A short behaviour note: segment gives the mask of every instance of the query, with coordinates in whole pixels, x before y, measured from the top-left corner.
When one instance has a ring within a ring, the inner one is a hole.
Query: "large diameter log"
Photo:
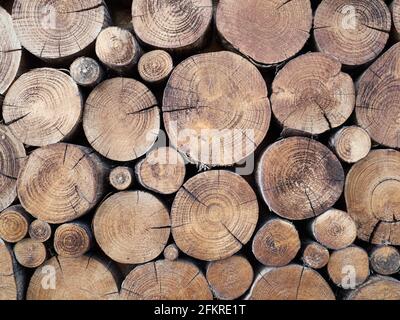
[[[110,171],[109,180],[111,186],[120,191],[126,190],[127,189],[132,186],[134,179],[134,174],[133,170],[129,167],[119,166],[114,168]]]
[[[335,300],[335,297],[329,285],[319,273],[312,269],[295,264],[292,264],[284,267],[274,268],[264,268],[256,278],[251,289],[247,299],[252,300]]]
[[[69,138],[76,130],[81,119],[83,104],[82,98],[77,85],[70,76],[58,70],[50,68],[39,68],[28,72],[19,77],[10,88],[7,93],[4,100],[2,113],[5,123],[19,140],[25,144],[33,146],[43,146],[55,143]]]
[[[63,223],[76,219],[85,214],[99,202],[104,193],[104,187],[108,169],[102,163],[100,159],[91,149],[75,145],[60,143],[37,149],[31,153],[26,164],[20,173],[17,184],[17,188],[20,201],[23,207],[31,214],[38,219],[51,223]]]
[[[118,275],[111,264],[95,256],[89,256],[85,255],[77,258],[54,257],[47,261],[41,267],[37,269],[31,278],[27,292],[27,300],[113,300],[118,298]]]
[[[396,44],[387,51],[370,66],[357,81],[357,98],[355,111],[357,123],[368,132],[372,140],[385,146],[396,148],[400,148],[400,128],[398,124],[399,119],[398,112],[398,102],[400,98],[400,79],[399,66],[398,62],[400,58],[400,44]]]
[[[147,262],[154,259],[161,254],[167,243],[170,233],[170,219],[168,210],[160,200],[151,194],[143,191],[123,191],[115,194],[106,199],[99,207],[96,212],[93,222],[93,229],[96,241],[104,252],[112,259],[120,263],[133,264],[138,264]]]
[[[144,54],[140,59],[138,65],[138,71],[142,79],[146,82],[153,84],[157,84],[163,82],[169,76],[173,69],[174,65],[171,55],[167,52],[163,50],[154,50]]]
[[[258,203],[254,191],[242,177],[229,171],[216,170],[201,173],[188,180],[178,192],[173,203],[171,211],[172,227],[172,234],[178,248],[188,255],[201,260],[211,261],[223,259],[231,256],[240,250],[250,239],[255,229],[258,218]]]
[[[163,104],[163,117],[166,130],[173,146],[188,157],[192,162],[205,164],[210,166],[229,165],[239,162],[251,154],[264,139],[268,130],[271,116],[267,87],[263,78],[255,66],[241,56],[227,51],[196,55],[185,60],[175,68],[168,82],[164,93]]]
[[[383,275],[391,275],[399,272],[400,268],[400,254],[396,247],[390,246],[385,245],[383,246],[378,246],[374,248],[370,254],[370,263],[373,270],[377,273]]]
[[[175,193],[182,185],[185,179],[186,171],[185,162],[183,158],[175,149],[168,147],[161,147],[148,153],[146,157],[137,164],[135,168],[135,175],[140,184],[146,188],[152,191],[163,194],[168,194]]]
[[[103,0],[88,0],[83,2],[78,0],[64,1],[40,0],[16,0],[13,5],[12,14],[13,21],[16,32],[23,46],[29,51],[36,56],[47,61],[54,62],[62,62],[68,59],[78,56],[87,51],[89,46],[93,44],[103,27],[109,24],[110,20],[107,8]]]
[[[221,300],[233,300],[238,298],[244,294],[250,287],[253,281],[254,274],[252,266],[245,257],[239,255],[235,255],[226,259],[210,262],[207,267],[206,278],[215,296],[216,297]]]
[[[0,238],[0,300],[20,300],[24,299],[25,293],[25,279],[23,271],[16,261],[11,247],[2,240]]]
[[[16,184],[19,172],[26,159],[26,153],[23,145],[12,133],[8,127],[0,124],[0,174],[0,211],[10,206],[17,197]]]
[[[375,150],[370,152],[368,156],[354,165],[349,172],[346,179],[345,192],[345,198],[348,212],[355,221],[358,229],[357,234],[360,239],[375,244],[385,244],[400,245],[400,200],[400,152],[393,150]]]
[[[308,53],[292,60],[286,64],[284,68],[277,74],[273,83],[271,100],[272,110],[276,118],[283,127],[304,132],[313,135],[320,134],[329,130],[340,126],[349,118],[353,111],[355,103],[355,90],[352,78],[348,74],[341,72],[341,63],[330,56],[320,53]]]
[[[158,135],[160,127],[160,116],[156,98],[146,86],[136,80],[122,77],[120,78],[115,78],[104,81],[93,90],[86,101],[83,118],[83,126],[86,137],[94,149],[104,156],[112,160],[119,161],[131,161],[145,154],[153,145]]]
[[[261,227],[253,239],[252,250],[255,257],[264,265],[274,267],[284,266],[290,263],[296,257],[301,245],[299,235],[295,226],[291,222],[280,219],[271,219]]]
[[[22,240],[15,244],[14,251],[15,257],[19,264],[27,268],[36,268],[43,264],[46,259],[47,255],[47,251],[45,245],[41,242],[28,238]]]
[[[52,234],[52,229],[49,223],[46,222],[38,219],[36,219],[30,224],[29,229],[29,236],[34,240],[42,242],[45,242],[50,239],[50,238]]]
[[[267,148],[262,155],[257,168],[256,177],[257,184],[264,199],[270,209],[282,217],[294,220],[300,220],[317,216],[329,209],[339,198],[342,192],[344,183],[344,171],[339,161],[329,149],[317,141],[303,137],[291,137],[277,142]]]
[[[344,64],[350,66],[357,66],[365,64],[373,60],[381,53],[385,46],[389,37],[389,32],[391,28],[391,16],[387,5],[381,0],[325,0],[320,3],[315,13],[314,24],[314,35],[316,46],[318,50],[331,55],[338,59]]]
[[[141,54],[141,49],[137,41],[130,31],[114,26],[103,29],[97,38],[95,50],[97,56],[104,65],[113,70],[120,73],[127,73],[131,71],[138,62]]]
[[[312,25],[312,12],[310,0],[298,1],[272,0],[261,1],[253,0],[248,1],[226,0],[221,0],[218,5],[216,15],[216,24],[218,32],[224,41],[244,55],[248,57],[260,66],[266,66],[280,63],[292,57],[301,50],[310,36],[310,32]]]
[[[355,240],[357,236],[357,227],[354,221],[349,214],[343,211],[335,209],[331,209],[314,219],[311,225],[311,230],[314,237],[321,244],[330,249],[338,250],[350,246]]]
[[[310,267],[314,269],[320,269],[326,266],[328,263],[330,256],[330,254],[327,248],[316,242],[310,242],[305,245],[305,247],[303,251],[302,259],[305,265]]]
[[[394,278],[382,276],[375,276],[370,278],[367,282],[358,288],[350,292],[350,293],[347,297],[348,300],[400,300],[400,282]]]
[[[0,76],[0,94],[3,95],[7,90],[14,80],[19,70],[21,61],[22,51],[21,45],[14,30],[13,23],[11,17],[6,10],[0,7]]]
[[[102,68],[97,61],[89,57],[79,57],[71,64],[70,68],[70,72],[71,76],[76,83],[81,86],[86,87],[93,87],[100,83],[104,76],[104,72]]]
[[[207,39],[207,33],[211,26],[213,8],[212,10],[212,0],[179,0],[169,1],[147,0],[134,0],[132,4],[132,21],[135,34],[139,39],[147,45],[157,48],[165,49],[178,52],[189,51],[202,47]]]
[[[15,243],[23,239],[27,235],[30,222],[31,218],[27,212],[20,205],[16,205],[6,209],[0,213],[0,238],[10,243]]]
[[[160,260],[138,266],[132,271],[128,275],[123,282],[121,287],[120,298],[123,300],[212,300],[212,295],[207,282],[202,272],[192,263],[180,260],[176,261]]]
[[[74,221],[74,222],[63,224],[58,227],[57,228],[54,235],[54,248],[59,256],[70,257],[75,258],[83,255],[89,251],[94,241],[91,229],[89,225],[83,222],[78,221]]]

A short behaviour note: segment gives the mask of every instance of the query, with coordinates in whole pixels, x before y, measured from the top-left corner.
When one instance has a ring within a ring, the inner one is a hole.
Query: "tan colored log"
[[[307,243],[303,251],[302,259],[305,265],[310,267],[314,269],[320,269],[326,266],[328,263],[330,256],[330,254],[327,248],[316,242],[311,242]]]
[[[110,20],[107,8],[103,0],[88,0],[83,2],[76,0],[65,1],[39,0],[16,0],[13,5],[12,16],[16,32],[23,46],[34,55],[44,60],[51,62],[62,62],[83,54],[92,45],[102,29],[109,24]]]
[[[203,46],[207,38],[207,33],[211,26],[212,16],[212,0],[181,0],[169,1],[147,0],[135,0],[132,4],[132,20],[134,31],[138,38],[147,45],[152,47],[181,52],[197,49]]]
[[[343,211],[335,209],[331,209],[314,219],[311,225],[312,234],[316,240],[327,248],[337,250],[350,246],[355,240],[357,236],[357,227],[354,221],[349,214]]]
[[[268,147],[263,153],[258,164],[256,175],[257,184],[265,201],[271,210],[283,217],[294,220],[300,220],[317,216],[329,209],[339,198],[343,190],[344,178],[344,171],[339,161],[329,149],[317,141],[303,137],[291,137],[277,142]]]
[[[258,205],[256,196],[254,191],[242,177],[229,171],[216,170],[201,173],[188,180],[178,192],[173,203],[171,211],[172,227],[172,234],[178,248],[188,255],[201,260],[211,261],[223,259],[231,256],[237,252],[251,239],[258,220]]]
[[[59,143],[37,149],[32,152],[26,164],[20,173],[17,185],[19,198],[23,207],[36,218],[51,223],[64,223],[78,218],[85,214],[99,202],[104,193],[104,187],[108,169],[91,149],[71,144]]]
[[[192,263],[180,260],[176,261],[160,260],[138,266],[126,277],[122,284],[120,296],[122,300],[212,300],[212,294],[209,288],[206,280],[202,272]]]
[[[50,239],[50,238],[52,234],[52,230],[50,224],[44,221],[37,219],[30,224],[29,229],[29,236],[34,240],[41,242],[45,242]]]
[[[0,210],[3,210],[13,203],[17,196],[16,187],[17,178],[20,170],[26,159],[26,153],[23,145],[12,133],[6,126],[0,124],[0,191]]]
[[[95,51],[97,56],[104,65],[113,70],[120,73],[127,73],[133,70],[138,62],[141,55],[141,49],[137,41],[129,30],[113,26],[102,30],[97,38]]]
[[[13,251],[10,245],[7,244],[2,240],[0,238],[0,300],[20,300],[24,299],[25,295],[25,291],[26,285],[24,272],[15,259]]]
[[[27,235],[30,221],[31,221],[31,218],[27,212],[20,205],[16,205],[6,209],[0,213],[0,238],[10,243],[15,243],[23,239]]]
[[[400,152],[393,150],[375,150],[370,152],[368,156],[354,165],[349,172],[346,179],[345,192],[345,198],[348,212],[357,224],[358,230],[357,232],[360,239],[376,244],[385,244],[400,245],[400,238],[399,234],[400,230],[399,214],[400,206],[399,196],[400,190]]]
[[[111,170],[109,177],[110,184],[116,189],[120,191],[126,190],[126,189],[130,188],[133,184],[134,178],[134,174],[133,169],[129,168],[131,167],[118,166]]]
[[[141,191],[126,191],[117,193],[111,196],[104,201],[97,210],[93,222],[93,229],[96,240],[103,251],[111,258],[115,261],[128,264],[138,264],[147,262],[154,259],[163,252],[168,240],[170,233],[170,223],[169,212],[163,203],[157,198],[149,193]]]
[[[266,266],[275,267],[284,266],[290,263],[296,257],[301,245],[299,235],[295,226],[291,222],[280,219],[271,219],[261,227],[253,238],[252,251],[257,260]]]
[[[327,267],[329,276],[336,285],[340,287],[344,287],[353,285],[357,286],[365,282],[368,277],[370,272],[369,267],[369,260],[367,252],[362,248],[355,246],[351,246],[346,248],[335,251],[331,254]]]
[[[254,283],[247,298],[249,300],[335,300],[335,297],[331,289],[328,284],[318,272],[312,269],[295,264],[292,264],[284,267],[274,268],[264,268],[256,278]]]
[[[163,115],[165,127],[172,144],[179,151],[187,155],[192,162],[205,164],[211,166],[224,165],[231,165],[242,160],[251,154],[264,139],[268,130],[271,116],[270,106],[266,84],[257,68],[241,56],[227,51],[199,54],[185,60],[175,68],[168,82],[164,93],[163,104]]]
[[[7,11],[0,6],[0,75],[1,73],[0,82],[0,94],[3,95],[7,90],[14,80],[20,68],[22,52],[21,44],[16,34],[14,29],[13,24],[11,17]]]
[[[160,117],[156,99],[146,86],[136,80],[127,78],[113,78],[103,82],[94,89],[89,96],[86,102],[83,120],[83,126],[87,139],[94,149],[104,156],[112,160],[119,161],[131,161],[145,154],[153,145],[159,133],[160,125]]]
[[[386,4],[381,0],[324,0],[319,5],[315,13],[314,24],[314,35],[316,46],[318,50],[331,55],[337,58],[344,64],[350,66],[357,66],[365,64],[376,58],[383,50],[389,37],[389,32],[391,28],[391,17],[390,12]]]
[[[391,275],[399,272],[400,268],[400,254],[396,247],[390,246],[385,245],[383,246],[378,246],[374,248],[370,254],[370,263],[373,270],[377,273],[384,275]]]
[[[186,171],[185,162],[183,158],[175,149],[168,147],[160,147],[148,153],[146,157],[137,164],[135,168],[135,174],[139,183],[146,188],[152,191],[163,194],[169,194],[177,192],[184,182]]]
[[[93,87],[100,83],[104,76],[104,72],[102,68],[97,61],[89,57],[79,57],[71,64],[70,68],[70,72],[71,76],[76,83],[81,86],[86,87]]]
[[[22,240],[15,244],[14,248],[14,252],[16,259],[18,263],[25,267],[30,268],[36,268],[43,264],[47,257],[47,253],[45,245],[41,242],[28,238]]]
[[[77,128],[81,118],[83,103],[78,87],[71,77],[64,73],[58,70],[50,68],[39,68],[26,73],[16,80],[7,93],[3,105],[3,116],[5,123],[19,140],[25,144],[33,146],[43,146],[55,143],[70,138]]]
[[[390,8],[392,16],[393,22],[393,26],[392,31],[393,29],[394,33],[396,40],[400,40],[400,1],[398,0],[393,0],[390,5]]]
[[[333,135],[330,140],[330,144],[334,150],[337,156],[343,161],[349,163],[353,163],[357,162],[367,156],[371,149],[371,139],[366,131],[360,127],[356,126],[347,126],[349,127],[344,127],[338,131]]]
[[[206,277],[208,282],[209,283],[214,294],[219,300],[233,300],[238,298],[244,294],[250,287],[253,281],[254,274],[252,266],[245,257],[238,255],[233,256],[219,261],[210,262],[207,267]]]
[[[350,292],[350,293],[347,297],[348,300],[400,300],[400,282],[394,278],[381,276],[373,276],[364,284],[358,288]]]
[[[74,222],[63,224],[58,227],[57,228],[54,235],[54,248],[59,256],[70,257],[74,258],[82,256],[89,251],[94,241],[92,233],[90,226],[86,223],[78,221],[74,221]]]
[[[155,84],[160,83],[167,79],[172,71],[174,66],[173,61],[171,55],[167,52],[163,50],[154,50],[144,54],[140,59],[138,65],[138,70],[141,77],[144,81],[150,83]]]
[[[305,132],[313,135],[320,134],[329,130],[340,126],[349,118],[353,111],[355,103],[355,90],[352,78],[348,74],[341,72],[341,63],[332,57],[321,53],[307,53],[288,62],[279,72],[273,82],[271,101],[272,111],[279,122],[283,127]]]
[[[282,62],[292,57],[301,50],[310,36],[310,32],[312,25],[312,11],[310,1],[306,0],[302,1],[269,0],[260,2],[255,0],[246,1],[226,0],[221,0],[218,5],[216,15],[216,23],[217,29],[221,37],[231,46],[261,66],[268,66]]]
[[[163,252],[164,257],[166,260],[173,261],[177,260],[179,256],[179,250],[175,244],[171,244],[167,246],[166,246]]]
[[[357,99],[355,112],[357,123],[368,132],[372,140],[385,146],[396,148],[400,148],[400,129],[398,125],[399,118],[397,108],[400,95],[398,88],[400,85],[400,76],[397,71],[399,67],[398,62],[400,58],[400,45],[398,42],[376,60],[363,74],[357,82]]]
[[[118,275],[112,265],[106,261],[95,256],[90,256],[86,255],[77,258],[53,257],[35,271],[30,281],[27,293],[27,300],[114,300],[118,298]]]

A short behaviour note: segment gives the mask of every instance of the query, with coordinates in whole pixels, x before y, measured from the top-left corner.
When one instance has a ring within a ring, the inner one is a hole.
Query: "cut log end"
[[[400,300],[400,282],[394,278],[381,276],[375,276],[370,278],[367,282],[358,288],[352,291],[347,297],[348,300]]]
[[[395,247],[391,246],[378,246],[371,251],[370,257],[370,261],[372,269],[377,273],[383,275],[391,275],[399,272],[400,268],[400,253]]]
[[[29,236],[34,240],[41,242],[45,242],[50,239],[50,238],[52,234],[52,230],[50,224],[44,221],[37,219],[30,224],[29,229]]]
[[[71,76],[76,83],[81,86],[86,87],[94,87],[102,81],[104,75],[104,71],[97,61],[91,58],[87,57],[80,57],[73,61],[70,67],[70,72]]]
[[[74,258],[82,256],[89,251],[93,243],[93,239],[92,232],[90,226],[85,223],[81,222],[73,222],[60,225],[56,230],[54,236],[54,248],[58,255],[61,256]]]
[[[320,269],[326,266],[328,263],[330,256],[328,249],[323,246],[320,244],[315,242],[311,242],[306,245],[304,250],[303,253],[302,259],[305,265],[310,267],[314,269]]]
[[[14,247],[14,253],[17,261],[23,266],[29,268],[36,268],[43,264],[47,257],[47,253],[45,245],[41,242],[28,238],[18,241]]]
[[[10,243],[15,243],[23,239],[27,235],[30,221],[31,220],[28,213],[19,205],[14,206],[10,207],[0,213],[0,238]]]
[[[163,253],[165,259],[170,261],[174,261],[178,259],[179,255],[179,251],[178,247],[174,244],[169,244],[171,245],[166,246]]]
[[[120,191],[126,190],[132,186],[134,181],[134,174],[133,170],[129,167],[126,167],[120,166],[111,170],[109,177],[109,179],[111,186]]]
[[[155,84],[160,83],[167,79],[172,71],[173,67],[173,61],[171,56],[168,52],[161,50],[155,50],[147,53],[142,56],[139,61],[138,66],[138,70],[141,77],[145,82],[151,83]]]

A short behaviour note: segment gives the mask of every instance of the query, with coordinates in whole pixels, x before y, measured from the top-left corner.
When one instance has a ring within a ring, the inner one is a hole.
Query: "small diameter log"
[[[76,130],[81,119],[83,104],[82,98],[77,85],[70,76],[58,70],[49,68],[38,68],[24,74],[16,80],[7,93],[3,105],[3,117],[5,123],[19,140],[25,144],[32,146],[43,146],[55,143],[69,138]]]
[[[244,294],[250,287],[253,281],[254,274],[252,266],[245,257],[237,255],[225,259],[213,262],[210,262],[207,267],[206,278],[216,298],[223,300],[233,300],[238,298]]]
[[[91,149],[71,144],[59,143],[37,149],[31,153],[26,164],[20,173],[17,184],[17,188],[20,201],[23,207],[36,218],[51,223],[58,224],[74,220],[85,214],[97,204],[103,196],[105,181],[108,171],[99,158]]]
[[[343,161],[349,163],[355,163],[367,156],[371,149],[371,139],[366,131],[360,127],[356,126],[350,126],[348,127],[344,127],[337,132],[331,137],[330,142],[331,147],[333,148],[337,156]]]
[[[261,74],[254,65],[239,55],[226,51],[196,55],[185,60],[174,69],[165,89],[163,100],[163,116],[165,127],[172,144],[179,151],[186,155],[190,161],[211,166],[226,166],[239,162],[251,154],[264,139],[269,127],[271,115],[270,106],[266,84]]]
[[[30,221],[31,221],[31,218],[27,212],[20,205],[16,205],[6,209],[0,213],[0,238],[10,243],[15,243],[23,239],[27,235]]]
[[[147,262],[154,259],[162,253],[168,241],[170,233],[170,219],[168,210],[163,203],[150,193],[139,191],[125,191],[113,195],[106,199],[99,207],[96,212],[93,222],[93,229],[96,240],[103,251],[112,259],[120,263],[133,264],[139,264]]]
[[[266,203],[272,211],[285,218],[293,220],[305,219],[320,215],[335,204],[342,192],[344,183],[344,171],[338,159],[327,147],[317,141],[303,137],[291,137],[277,142],[268,147],[262,155],[257,168],[256,177],[257,184]]]
[[[330,209],[313,220],[311,224],[311,230],[315,239],[324,246],[330,249],[338,250],[350,246],[355,240],[357,236],[357,227],[354,221],[349,214],[343,211],[335,209]]]
[[[23,300],[25,295],[25,286],[26,286],[24,274],[22,268],[20,267],[15,259],[11,246],[7,244],[2,240],[0,238],[0,300]]]
[[[86,102],[83,119],[83,126],[86,137],[94,149],[104,156],[112,160],[119,161],[131,161],[145,154],[153,145],[159,133],[160,125],[160,116],[156,98],[146,86],[136,80],[127,78],[114,78],[105,81],[98,85],[91,93]]]
[[[292,264],[284,267],[274,268],[264,268],[256,278],[254,283],[247,298],[249,300],[335,300],[335,297],[329,285],[319,273],[312,269],[295,264]]]
[[[302,259],[305,265],[314,269],[320,269],[326,266],[328,263],[330,256],[328,249],[316,242],[309,242],[311,243],[307,243],[305,247],[303,252]]]
[[[41,267],[36,270],[31,279],[27,292],[27,300],[113,300],[118,298],[118,286],[117,282],[119,277],[116,271],[110,263],[94,256],[89,256],[85,255],[77,258],[54,257],[47,261]]]
[[[147,0],[135,0],[132,4],[132,20],[134,32],[139,39],[147,45],[152,47],[174,51],[178,52],[195,50],[203,46],[207,39],[207,34],[211,27],[213,9],[211,0],[181,0],[169,1]]]
[[[121,300],[212,300],[212,295],[207,282],[202,272],[192,263],[180,260],[176,261],[160,260],[138,266],[132,271],[128,275],[125,279],[122,284],[120,296]]]
[[[111,170],[109,177],[109,179],[111,186],[120,191],[126,190],[127,189],[132,186],[134,179],[134,174],[133,170],[129,167],[118,166]]]
[[[6,10],[0,7],[0,76],[0,94],[3,95],[7,90],[14,80],[19,70],[21,62],[22,50],[21,45],[16,34],[14,30],[13,23],[11,17]]]
[[[101,31],[96,41],[95,51],[97,56],[104,65],[113,70],[119,73],[128,73],[133,69],[138,62],[141,55],[141,48],[131,32],[122,28],[113,26],[114,27],[109,27]]]
[[[173,62],[171,55],[167,52],[162,50],[155,50],[147,53],[143,55],[140,59],[138,64],[138,68],[139,74],[144,81],[153,84],[157,84],[162,82],[168,78],[174,67]]]
[[[93,237],[91,229],[89,225],[82,222],[76,221],[74,222],[68,223],[60,225],[56,230],[54,236],[54,248],[59,256],[70,257],[74,258],[79,257],[83,255],[89,251],[93,243]]]
[[[400,300],[400,281],[390,277],[380,276],[372,276],[366,283],[362,285],[358,288],[350,292],[350,293],[347,297],[348,300]]]
[[[44,60],[57,63],[72,59],[74,57],[82,55],[96,39],[103,27],[109,24],[110,20],[109,14],[106,6],[103,0],[67,1],[37,0],[28,1],[24,0],[16,0],[13,5],[12,14],[13,21],[16,32],[23,46],[34,55]]]
[[[399,41],[400,39],[400,0],[393,0],[390,5],[390,8],[393,20],[393,26],[392,30],[394,31],[394,35],[397,41]]]
[[[104,72],[102,68],[97,61],[89,57],[79,57],[71,64],[70,68],[70,72],[71,76],[76,83],[81,86],[90,88],[95,86],[101,82],[104,76]]]
[[[374,248],[370,254],[370,263],[373,270],[377,273],[384,275],[391,275],[399,272],[400,268],[400,253],[395,247],[391,246],[379,246]]]
[[[355,103],[355,90],[352,78],[348,74],[341,72],[341,63],[337,60],[327,55],[319,53],[308,53],[289,61],[277,75],[273,83],[271,100],[272,110],[279,123],[285,128],[301,131],[313,135],[321,134],[333,128],[339,127],[349,118],[353,111]]]
[[[173,203],[171,211],[172,227],[172,234],[176,244],[184,253],[197,259],[208,261],[220,260],[231,256],[237,252],[251,239],[258,220],[258,203],[255,193],[248,183],[240,176],[229,171],[216,170],[201,173],[188,180],[178,192]]]
[[[400,137],[399,117],[397,109],[400,96],[400,92],[398,89],[400,85],[400,75],[396,71],[398,67],[396,63],[400,58],[400,42],[393,46],[374,62],[363,74],[357,82],[357,99],[355,111],[356,118],[358,125],[365,129],[373,141],[385,146],[396,148],[400,148]]]
[[[357,224],[358,232],[357,230],[358,237],[362,240],[376,244],[400,245],[400,202],[399,198],[400,190],[400,152],[392,150],[375,150],[370,152],[368,156],[354,165],[349,172],[346,179],[345,192],[345,198],[348,212]]]
[[[252,248],[253,253],[259,262],[267,266],[275,267],[284,266],[290,263],[296,257],[301,245],[299,235],[295,226],[291,222],[280,219],[271,219],[261,227],[253,239]]]
[[[370,272],[369,267],[369,260],[367,252],[362,248],[355,246],[351,246],[346,248],[335,251],[331,255],[327,267],[329,276],[336,285],[345,289],[353,288],[365,282],[368,277]]]
[[[12,133],[6,126],[0,124],[0,191],[0,210],[3,210],[11,205],[17,197],[16,187],[18,174],[26,158],[26,152],[24,146]]]
[[[245,1],[227,0],[221,0],[218,5],[216,15],[216,27],[222,39],[245,56],[247,56],[257,64],[261,66],[268,66],[282,62],[296,55],[303,47],[310,36],[310,32],[312,25],[312,12],[310,0],[298,1],[265,1],[259,2],[256,0]]]
[[[167,246],[166,246],[163,252],[164,257],[166,260],[173,261],[177,260],[179,256],[179,250],[175,244],[171,244]]]
[[[14,248],[14,252],[16,259],[18,263],[25,267],[30,268],[36,268],[43,264],[47,257],[47,253],[45,245],[41,242],[28,238],[22,240],[15,244]]]
[[[183,158],[175,149],[168,147],[161,147],[148,153],[146,157],[137,164],[135,168],[135,172],[136,178],[141,185],[152,191],[163,194],[171,194],[176,192],[182,185],[185,179],[186,171],[185,162]]]
[[[390,12],[386,4],[381,0],[323,0],[318,7],[315,13],[314,24],[314,35],[316,46],[318,50],[331,55],[338,59],[344,64],[348,66],[357,66],[365,64],[376,58],[383,50],[388,40],[391,27],[391,17]]]
[[[46,222],[38,219],[36,219],[30,224],[29,229],[29,236],[34,240],[41,242],[45,242],[50,239],[50,238],[52,234],[52,229],[49,223]]]

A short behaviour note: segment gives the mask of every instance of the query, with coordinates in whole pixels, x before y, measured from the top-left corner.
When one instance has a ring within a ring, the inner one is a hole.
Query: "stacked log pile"
[[[170,299],[269,300],[400,299],[400,0],[245,0],[1,0],[0,11],[0,300],[85,299],[123,300]]]

